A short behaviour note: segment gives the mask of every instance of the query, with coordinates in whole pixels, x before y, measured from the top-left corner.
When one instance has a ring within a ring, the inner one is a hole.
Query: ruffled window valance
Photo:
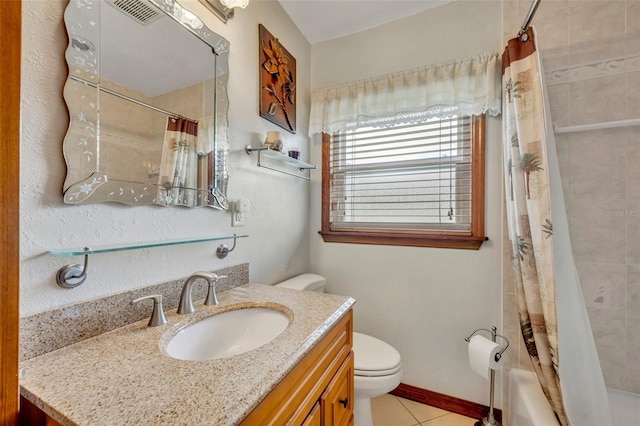
[[[488,53],[478,56],[381,76],[314,91],[312,97],[309,131],[310,135],[322,132],[332,133],[339,130],[344,130],[358,126],[387,126],[405,123],[418,122],[434,117],[443,118],[455,115],[476,115],[487,113],[494,116],[501,113],[501,67],[499,53]]]

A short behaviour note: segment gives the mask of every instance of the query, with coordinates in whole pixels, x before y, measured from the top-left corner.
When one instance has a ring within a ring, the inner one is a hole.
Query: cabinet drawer
[[[322,426],[322,413],[321,406],[320,402],[317,402],[312,410],[304,421],[301,426]]]
[[[353,411],[354,395],[354,355],[351,351],[349,355],[345,360],[340,368],[327,388],[321,399],[325,425],[341,426],[350,424]]]

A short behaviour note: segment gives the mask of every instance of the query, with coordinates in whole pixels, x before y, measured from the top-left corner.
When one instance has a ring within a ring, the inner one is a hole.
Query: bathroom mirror
[[[70,0],[64,15],[69,41],[65,56],[70,71],[64,89],[64,98],[69,111],[70,123],[63,144],[67,173],[63,189],[64,203],[83,204],[103,202],[118,202],[130,205],[150,205],[228,208],[226,193],[228,178],[226,162],[229,146],[227,135],[228,98],[227,93],[229,42],[206,27],[201,20],[174,0]]]

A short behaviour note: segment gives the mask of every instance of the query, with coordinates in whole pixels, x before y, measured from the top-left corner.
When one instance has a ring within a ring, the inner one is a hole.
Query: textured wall
[[[640,134],[637,127],[556,134],[559,159],[574,255],[607,387],[640,393],[640,175],[637,168],[640,163]],[[533,21],[538,33],[554,125],[558,127],[628,119],[640,117],[640,3],[636,0],[606,1],[602,0],[584,1],[542,1]],[[504,40],[514,37],[529,8],[530,1],[506,0],[504,4]],[[505,327],[517,331],[517,320],[514,308],[515,303],[509,281],[505,281]],[[527,354],[521,349],[521,359],[513,362],[527,366]]]
[[[163,208],[154,206],[134,207],[111,203],[80,206],[65,205],[62,201],[62,185],[66,174],[61,144],[69,121],[62,95],[67,69],[64,59],[67,39],[62,17],[66,2],[61,0],[43,1],[28,0],[23,2],[23,37],[21,183],[21,315],[26,315],[52,308],[121,292],[185,276],[199,269],[217,269],[241,263],[251,263],[251,281],[269,283],[306,271],[309,267],[308,204],[308,182],[256,167],[256,159],[245,154],[243,148],[248,143],[259,144],[264,138],[265,132],[277,128],[258,116],[258,23],[264,24],[297,59],[298,131],[297,135],[285,134],[289,141],[301,147],[302,158],[308,158],[308,141],[307,137],[310,70],[310,46],[276,1],[252,2],[247,9],[236,11],[236,16],[225,25],[194,0],[181,2],[188,8],[199,14],[209,27],[231,42],[229,91],[230,97],[230,138],[231,142],[229,195],[231,199],[248,198],[251,202],[245,228],[231,228],[231,214],[210,209]],[[64,264],[81,262],[81,258],[67,258],[45,254],[52,248],[68,248],[234,233],[248,233],[250,238],[239,240],[235,251],[224,261],[215,256],[216,242],[106,254],[92,256],[87,281],[76,290],[63,290],[55,284],[55,272]]]
[[[481,403],[488,404],[488,383],[470,369],[467,358],[467,347],[464,338],[475,329],[495,325],[500,329],[501,238],[501,134],[499,117],[487,119],[486,232],[489,238],[479,251],[325,243],[317,233],[320,228],[320,179],[314,179],[311,196],[311,271],[327,276],[329,292],[354,296],[357,301],[355,308],[355,329],[375,336],[392,344],[401,354],[405,376],[403,383]],[[460,1],[337,40],[314,45],[312,49],[312,87],[317,88],[470,56],[501,49],[500,31],[501,5],[499,1]],[[321,156],[320,144],[314,141],[312,145],[312,160],[319,163]]]

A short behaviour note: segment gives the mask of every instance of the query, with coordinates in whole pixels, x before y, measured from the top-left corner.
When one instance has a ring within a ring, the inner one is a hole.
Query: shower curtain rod
[[[519,32],[518,33],[518,37],[522,36],[525,32],[529,26],[538,7],[541,0],[534,0],[525,19],[521,28]],[[527,41],[528,36],[527,38],[523,39],[523,41]]]
[[[557,134],[578,132],[585,131],[594,130],[623,127],[640,126],[640,118],[636,119],[632,119],[613,121],[570,126],[564,127],[560,127],[554,128],[554,132]]]

